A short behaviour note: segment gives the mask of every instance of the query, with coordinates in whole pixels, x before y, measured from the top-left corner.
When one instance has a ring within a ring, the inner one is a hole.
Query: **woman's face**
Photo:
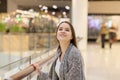
[[[65,23],[64,23],[60,24],[60,25],[57,32],[57,38],[59,42],[70,42],[70,41],[72,38],[72,32],[70,27],[69,24]]]

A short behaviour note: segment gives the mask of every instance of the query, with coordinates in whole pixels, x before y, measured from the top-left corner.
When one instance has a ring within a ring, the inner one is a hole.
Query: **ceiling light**
[[[34,9],[29,9],[28,11],[30,12],[34,12]]]
[[[57,13],[53,12],[52,11],[52,15],[55,15]]]
[[[45,13],[48,13],[48,10],[46,8]]]
[[[65,6],[66,9],[69,10],[70,10],[70,7],[69,6]]]
[[[66,12],[63,12],[63,15],[66,15]]]
[[[46,6],[41,7],[46,10],[47,9],[49,8]]]
[[[55,9],[57,9],[57,6],[55,5],[51,6]]]
[[[43,7],[41,6],[43,5],[39,5],[39,8]]]

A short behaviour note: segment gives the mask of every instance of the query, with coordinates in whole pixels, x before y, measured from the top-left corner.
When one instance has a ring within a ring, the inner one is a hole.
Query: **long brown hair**
[[[60,25],[58,25],[56,33],[57,33],[59,26],[63,23],[67,23],[70,27],[72,33],[72,37],[73,37],[70,42],[71,43],[75,46],[77,47],[76,40],[75,30],[74,29],[71,23],[67,21],[62,21],[62,22],[58,24]]]

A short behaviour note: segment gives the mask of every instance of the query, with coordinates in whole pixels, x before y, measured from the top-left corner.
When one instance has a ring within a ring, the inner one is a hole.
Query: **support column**
[[[87,26],[87,22],[88,10],[88,0],[72,0],[72,23],[75,29],[76,35],[76,37],[78,37],[82,38],[78,44],[78,48],[82,49],[86,49],[87,47],[87,31],[88,33],[87,29],[88,30]]]

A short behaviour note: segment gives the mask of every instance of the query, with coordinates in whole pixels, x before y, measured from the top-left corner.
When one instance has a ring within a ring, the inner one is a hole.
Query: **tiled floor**
[[[102,49],[100,45],[101,44],[92,43],[88,43],[88,47],[86,51],[82,51],[83,56],[85,65],[85,68],[86,80],[120,80],[120,43],[114,43],[111,50],[110,48],[109,50],[109,44],[107,43],[105,47],[105,49]]]

